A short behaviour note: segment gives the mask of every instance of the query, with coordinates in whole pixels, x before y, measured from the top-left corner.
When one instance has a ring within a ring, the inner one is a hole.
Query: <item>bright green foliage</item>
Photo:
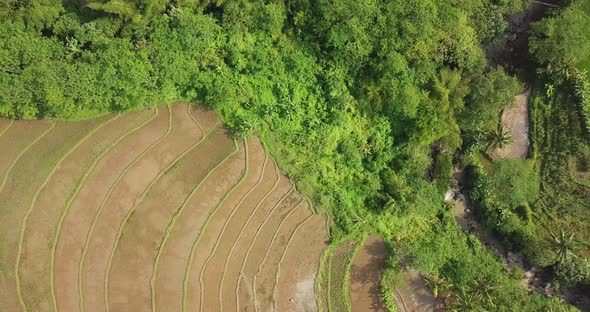
[[[491,151],[497,150],[505,147],[513,142],[511,133],[507,130],[500,124],[495,130],[488,131],[485,136],[486,150]]]
[[[586,30],[590,29],[590,3],[586,0],[574,0],[573,3],[563,10],[556,16],[551,18],[546,18],[534,25],[532,32],[532,37],[530,47],[531,51],[542,64],[554,67],[555,70],[565,70],[565,67],[574,67],[582,70],[586,70],[590,69],[585,66],[590,65],[590,33]]]
[[[483,75],[475,77],[472,86],[470,94],[468,96],[466,108],[460,119],[461,128],[467,131],[476,132],[485,132],[497,128],[500,114],[502,110],[512,104],[514,100],[514,96],[521,88],[516,78],[506,75],[502,69],[496,68]]]

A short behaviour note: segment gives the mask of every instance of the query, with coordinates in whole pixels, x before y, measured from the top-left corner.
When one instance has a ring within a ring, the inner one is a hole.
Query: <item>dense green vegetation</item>
[[[554,289],[590,283],[590,209],[590,165],[589,98],[590,42],[590,0],[574,0],[566,8],[553,11],[550,16],[533,25],[530,51],[538,66],[538,71],[530,104],[530,159],[514,161],[501,160],[490,163],[474,144],[463,158],[472,170],[474,180],[472,194],[481,209],[481,217],[490,228],[494,229],[510,248],[525,255],[533,265],[548,268],[557,275],[552,285]]]
[[[494,300],[479,300],[476,306],[496,311],[568,310],[557,301],[530,294],[518,286],[518,276],[508,276],[496,258],[485,252],[476,238],[463,234],[453,220],[450,208],[443,204],[443,193],[449,185],[454,153],[464,145],[477,152],[483,148],[483,137],[498,127],[498,115],[522,86],[500,68],[487,67],[482,48],[504,31],[506,14],[522,9],[527,1],[488,0],[333,1],[323,0],[247,1],[145,0],[63,1],[58,0],[26,1],[0,0],[0,115],[15,118],[51,118],[74,120],[106,113],[132,110],[182,99],[202,103],[215,109],[236,135],[259,134],[282,166],[319,208],[332,215],[335,243],[356,234],[375,232],[402,241],[401,250],[421,272],[436,276],[455,286],[452,304],[460,297],[482,297],[470,284],[470,280],[488,280]],[[505,192],[507,180],[515,186],[532,182],[508,176],[513,167],[535,176],[527,162],[498,164],[498,180],[489,187]],[[535,183],[509,197],[510,205],[539,192]]]

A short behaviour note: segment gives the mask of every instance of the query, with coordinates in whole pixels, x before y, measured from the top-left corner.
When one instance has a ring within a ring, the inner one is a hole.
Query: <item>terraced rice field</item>
[[[0,118],[0,288],[0,311],[317,311],[315,282],[321,256],[327,246],[328,235],[325,218],[313,212],[311,205],[281,172],[258,139],[235,140],[230,137],[215,113],[195,108],[186,102],[122,115],[114,115],[77,123],[61,123],[49,121],[11,121]]]
[[[347,311],[351,311],[351,305],[348,288],[350,273],[353,257],[359,246],[359,241],[351,239],[341,242],[327,250],[324,254],[322,258],[317,281],[316,282],[316,291],[318,295],[318,306],[320,311],[330,312]]]

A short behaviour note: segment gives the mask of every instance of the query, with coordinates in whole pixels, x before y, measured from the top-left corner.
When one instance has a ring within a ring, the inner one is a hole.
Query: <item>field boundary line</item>
[[[219,208],[223,205],[226,200],[241,184],[245,178],[248,174],[248,163],[249,159],[248,152],[248,145],[246,140],[244,140],[245,165],[244,170],[240,179],[228,192],[226,192],[220,201],[213,210],[213,211],[209,213],[205,222],[196,238],[191,247],[189,258],[187,261],[187,266],[185,270],[185,274],[183,278],[183,293],[182,312],[185,312],[187,307],[187,297],[189,278],[190,273],[196,250],[201,239],[203,234],[212,218],[215,216]]]
[[[281,178],[277,163],[273,160],[275,167],[276,180],[273,186],[257,204],[242,227],[236,239],[233,243],[228,256],[225,262],[221,277],[220,286],[218,290],[218,302],[220,305],[220,310],[223,311],[223,304],[222,295],[225,276],[226,269],[233,254],[235,247],[240,239],[246,228],[264,201],[273,193],[277,186]]]
[[[84,299],[82,285],[83,287],[83,269],[90,242],[94,234],[94,231],[106,203],[110,197],[116,186],[131,167],[133,166],[149,152],[154,147],[170,134],[172,114],[170,106],[166,105],[169,114],[167,130],[164,135],[151,144],[150,146],[139,155],[127,166],[124,169],[117,177],[110,187],[102,201],[94,217],[90,228],[89,228],[84,246],[82,250],[82,255],[79,264],[78,280],[79,294],[79,308],[81,312],[85,311],[83,306]],[[150,121],[152,121],[161,113],[156,105],[155,109],[156,113]]]
[[[6,128],[1,131],[0,132],[0,137],[14,124],[14,120],[11,120],[9,124]]]
[[[56,230],[56,233],[52,244],[50,264],[51,268],[50,272],[51,290],[51,294],[53,302],[54,311],[58,311],[57,302],[57,298],[55,292],[54,274],[55,264],[55,259],[58,242],[61,235],[62,226],[68,214],[73,202],[82,188],[86,180],[94,170],[98,162],[115,146],[131,134],[145,125],[154,117],[152,116],[136,127],[124,133],[114,142],[108,146],[94,158],[88,169],[79,181],[75,191],[71,194],[66,203],[65,209],[60,217]],[[110,123],[120,118],[121,114],[118,114],[109,121]]]
[[[283,261],[291,243],[297,233],[301,227],[309,221],[315,214],[311,210],[311,214],[298,224],[294,230],[291,234],[286,244],[280,259],[277,266],[277,271],[275,275],[275,281],[273,286],[272,297],[273,310],[276,311],[276,302],[278,294],[277,293],[277,286],[280,278],[281,268],[281,264]]]
[[[262,229],[266,224],[270,217],[274,212],[277,207],[292,193],[293,193],[294,187],[291,187],[288,192],[284,195],[282,197],[274,206],[267,215],[264,220],[261,226],[257,230],[254,237],[251,242],[247,251],[243,262],[240,271],[241,272],[245,269],[245,266],[249,258],[250,253],[258,237],[258,236]],[[235,289],[236,303],[237,310],[240,311],[239,306],[239,286],[242,279],[242,275],[240,274],[238,278],[237,284]]]
[[[205,130],[204,130],[200,124],[195,118],[192,113],[191,107],[192,109],[192,105],[193,104],[189,103],[187,105],[187,114],[190,118],[197,126],[203,134],[204,136],[206,132]],[[212,127],[214,128],[216,125],[216,124]]]
[[[32,212],[38,201],[38,197],[49,181],[53,176],[57,170],[62,164],[62,162],[76,150],[89,138],[105,125],[109,123],[111,119],[109,119],[96,126],[73,146],[60,158],[34,194],[31,200],[31,204],[25,213],[20,229],[20,234],[17,249],[15,268],[16,286],[17,294],[19,302],[23,311],[28,311],[22,292],[20,281],[20,276],[19,271],[24,241],[28,220]]]
[[[239,147],[235,139],[233,140],[234,150],[230,153],[211,169],[207,173],[199,183],[195,186],[184,200],[180,207],[176,210],[170,222],[167,227],[163,239],[158,247],[158,251],[154,262],[150,279],[150,287],[151,295],[152,311],[156,311],[156,300],[155,291],[157,274],[159,270],[159,264],[161,256],[177,220],[184,210],[193,196],[208,179],[211,175],[229,159],[235,155],[240,151]]]
[[[261,172],[257,181],[240,200],[232,210],[229,216],[225,221],[223,225],[222,229],[217,238],[213,249],[211,253],[210,253],[202,267],[199,275],[200,293],[199,311],[203,311],[203,301],[204,297],[203,284],[203,275],[211,259],[215,253],[217,249],[224,234],[228,224],[232,220],[234,215],[245,199],[259,186],[263,179],[266,170],[266,166],[268,158],[268,154],[263,150],[264,154],[265,155]]]
[[[252,287],[253,295],[253,302],[255,311],[258,311],[258,305],[256,295],[256,282],[258,274],[262,271],[262,267],[266,262],[266,260],[276,238],[285,221],[291,216],[304,201],[304,199],[301,199],[287,214],[281,221],[273,234],[272,238],[270,242],[269,246],[265,252],[263,259],[260,263],[256,272],[253,277]]]
[[[2,192],[7,182],[9,176],[12,170],[16,164],[20,159],[31,147],[37,143],[44,137],[57,125],[54,121],[53,123],[32,142],[23,149],[11,163],[4,174],[3,180],[1,185],[0,186],[0,192]]]
[[[172,168],[192,150],[198,146],[209,137],[209,136],[217,127],[221,121],[217,121],[214,126],[205,133],[203,135],[198,141],[186,149],[165,168],[159,172],[159,173],[150,183],[139,198],[135,200],[133,205],[126,215],[124,219],[119,226],[114,245],[108,260],[107,268],[105,272],[105,283],[104,287],[105,295],[106,312],[110,312],[108,289],[110,272],[112,268],[112,262],[120,240],[124,232],[127,223],[136,209],[137,205],[143,201],[155,183],[160,180],[160,178],[164,176],[166,172]],[[193,120],[199,125],[199,124],[194,118]]]

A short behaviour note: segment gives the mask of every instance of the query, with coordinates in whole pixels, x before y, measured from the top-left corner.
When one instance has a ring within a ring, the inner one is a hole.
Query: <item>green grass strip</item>
[[[54,311],[58,311],[56,293],[55,295],[54,275],[55,259],[58,241],[59,241],[63,224],[68,214],[74,200],[79,192],[82,188],[86,180],[94,170],[98,162],[115,146],[134,132],[140,129],[154,118],[155,114],[147,119],[141,124],[129,131],[125,133],[94,158],[93,162],[90,164],[89,168],[81,179],[75,191],[68,199],[64,211],[60,217],[52,245],[51,258],[50,262],[51,268],[50,272],[51,288],[51,293],[53,301]],[[111,119],[111,122],[119,118],[122,115],[118,115]]]
[[[282,254],[277,265],[277,271],[275,275],[275,279],[273,287],[272,296],[272,300],[273,310],[276,311],[276,302],[278,294],[277,286],[279,282],[281,270],[281,264],[283,261],[290,245],[296,234],[302,226],[308,222],[315,215],[312,213],[298,224],[294,230],[291,234],[286,244]]]
[[[266,260],[276,238],[285,221],[294,213],[304,200],[302,199],[295,205],[281,221],[273,234],[272,238],[270,242],[269,246],[265,252],[263,259],[259,265],[257,271],[254,275],[252,284],[253,298],[253,302],[255,311],[258,311],[258,307],[256,295],[257,291],[256,290],[256,282],[258,274],[262,271],[262,267],[266,261]]]
[[[110,270],[112,269],[112,262],[120,241],[124,232],[126,226],[130,218],[133,214],[138,204],[143,201],[151,189],[160,178],[173,167],[192,150],[200,145],[218,126],[220,122],[218,120],[215,125],[205,133],[202,138],[188,148],[174,160],[153,179],[141,195],[139,199],[137,199],[132,207],[126,215],[119,227],[113,248],[109,256],[108,261],[107,268],[105,272],[105,283],[104,288],[106,311],[110,312],[108,291]],[[194,118],[193,121],[200,126]]]
[[[3,190],[7,182],[10,173],[20,158],[34,145],[38,142],[44,137],[55,127],[56,123],[55,122],[43,132],[43,133],[32,142],[23,149],[11,163],[5,173],[3,179],[2,183],[0,186],[0,193]]]
[[[321,256],[318,268],[318,272],[316,276],[315,287],[316,304],[319,312],[328,312],[323,308],[329,306],[329,285],[322,285],[327,282],[323,281],[328,277],[329,271],[329,264],[331,253],[331,248],[328,246]],[[327,294],[323,297],[319,296],[325,291],[321,290],[324,289]]]
[[[183,294],[182,311],[186,312],[187,308],[187,297],[188,290],[189,276],[191,271],[192,263],[196,254],[196,250],[209,223],[216,214],[219,209],[224,203],[229,196],[239,187],[245,178],[248,174],[249,167],[248,164],[249,159],[248,152],[248,146],[246,141],[244,141],[245,167],[242,175],[240,179],[223,197],[214,209],[208,216],[196,239],[195,240],[192,245],[183,280]]]
[[[220,305],[220,310],[223,311],[223,307],[222,292],[224,283],[225,275],[226,270],[234,251],[237,244],[245,230],[247,226],[250,222],[257,211],[262,204],[270,195],[276,188],[280,180],[280,176],[277,163],[273,161],[275,166],[276,180],[273,186],[257,204],[250,214],[248,218],[242,227],[236,239],[233,243],[228,256],[227,256],[222,273],[218,295],[218,302]]]
[[[249,258],[250,253],[260,233],[270,218],[270,217],[274,212],[277,207],[284,202],[284,201],[289,195],[293,193],[294,187],[291,187],[289,191],[276,203],[267,215],[264,220],[261,226],[257,230],[254,237],[250,243],[240,270],[242,273]],[[239,286],[242,279],[242,275],[240,274],[237,282],[235,290],[236,304],[237,310],[240,311],[239,306]]]
[[[0,137],[14,124],[14,120],[11,120],[9,124],[6,128],[1,131],[0,132]]]
[[[24,241],[28,220],[33,210],[37,203],[38,197],[43,189],[45,188],[50,179],[61,165],[63,161],[77,149],[83,143],[111,120],[107,120],[93,129],[85,136],[81,139],[65,154],[61,157],[44,180],[32,198],[31,203],[26,212],[20,229],[20,233],[17,250],[15,269],[16,285],[17,294],[19,302],[23,311],[29,311],[24,300],[20,283],[20,278],[19,271]]]
[[[171,220],[166,229],[165,234],[157,249],[158,251],[153,265],[152,274],[150,278],[150,287],[151,295],[152,311],[156,311],[156,302],[155,289],[156,277],[159,270],[159,263],[164,249],[178,218],[182,213],[193,196],[215,171],[225,163],[229,159],[240,151],[239,147],[235,139],[233,140],[234,150],[223,159],[214,167],[208,171],[205,177],[194,187],[178,209],[175,212]]]
[[[79,305],[80,311],[84,312],[84,308],[83,301],[84,303],[83,290],[83,270],[87,253],[92,237],[93,237],[95,228],[101,216],[107,201],[110,197],[116,186],[127,172],[141,159],[158,144],[168,136],[171,130],[171,126],[172,114],[170,106],[166,106],[169,114],[167,131],[157,140],[138,156],[118,175],[116,179],[110,187],[106,195],[103,199],[93,219],[91,226],[88,231],[79,264],[78,280],[79,290]],[[159,114],[159,110],[156,106],[156,112],[152,120]]]
[[[243,202],[259,185],[262,182],[264,175],[268,158],[268,156],[265,152],[264,156],[265,155],[261,173],[255,185],[242,197],[238,203],[232,210],[229,217],[225,221],[221,231],[217,238],[212,252],[210,253],[201,269],[199,277],[200,291],[200,306],[199,311],[203,311],[204,290],[203,276],[208,265],[211,259],[215,253],[221,241],[221,239],[224,234],[228,224]]]

